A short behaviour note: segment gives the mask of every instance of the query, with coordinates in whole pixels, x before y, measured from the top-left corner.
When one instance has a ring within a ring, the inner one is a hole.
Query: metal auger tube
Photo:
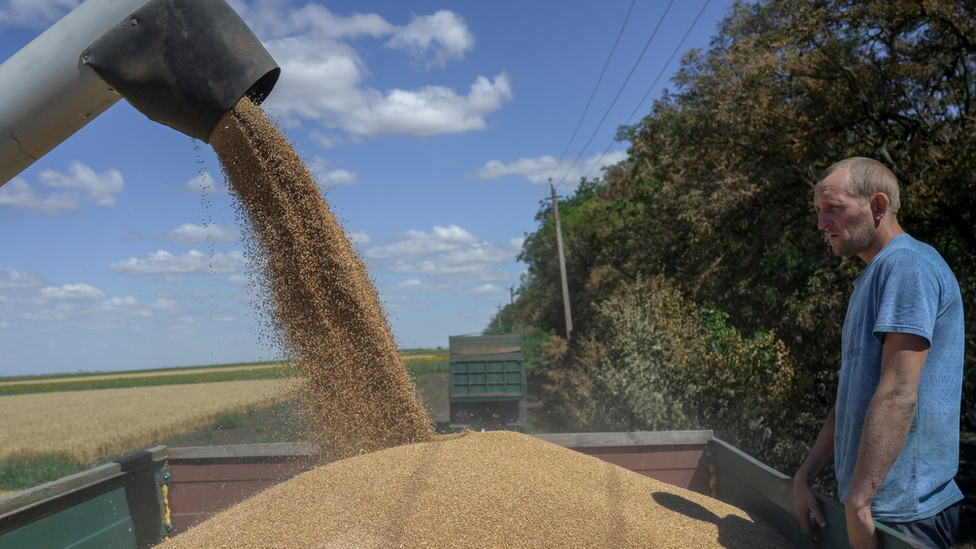
[[[206,142],[222,116],[245,95],[260,104],[274,86],[281,70],[250,30],[224,0],[87,0],[0,66],[0,185],[6,183],[122,98],[151,119]]]

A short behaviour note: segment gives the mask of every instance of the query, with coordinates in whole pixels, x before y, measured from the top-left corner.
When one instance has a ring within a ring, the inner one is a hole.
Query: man
[[[944,260],[933,248],[910,237],[898,224],[899,192],[896,177],[879,162],[865,158],[849,158],[826,169],[816,186],[814,199],[819,225],[837,256],[858,256],[867,264],[855,283],[843,327],[842,362],[836,401],[808,458],[796,473],[794,485],[795,514],[806,536],[816,539],[816,525],[826,526],[825,516],[810,487],[814,479],[833,461],[852,548],[876,548],[874,521],[879,521],[933,547],[950,547],[958,519],[959,502],[963,496],[953,480],[958,468],[958,432],[964,348],[964,322],[959,285]]]

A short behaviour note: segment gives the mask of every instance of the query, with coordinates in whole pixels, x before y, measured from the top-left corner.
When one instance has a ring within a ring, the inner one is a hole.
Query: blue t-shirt
[[[835,412],[835,470],[842,502],[847,492],[855,469],[866,410],[879,382],[884,336],[890,332],[914,334],[925,338],[930,345],[919,383],[917,410],[905,443],[872,504],[872,514],[875,520],[906,522],[931,517],[964,497],[953,480],[958,468],[959,425],[964,349],[964,321],[961,296],[957,281],[946,263],[934,248],[903,234],[895,237],[874,257],[855,281],[844,325],[841,368]]]

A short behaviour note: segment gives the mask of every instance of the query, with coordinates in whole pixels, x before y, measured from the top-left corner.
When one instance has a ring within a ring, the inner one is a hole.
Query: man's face
[[[849,191],[848,170],[837,170],[817,185],[815,193],[815,207],[818,214],[818,227],[825,231],[825,235],[835,255],[846,257],[860,254],[870,248],[878,235],[869,201],[863,202],[854,197]]]

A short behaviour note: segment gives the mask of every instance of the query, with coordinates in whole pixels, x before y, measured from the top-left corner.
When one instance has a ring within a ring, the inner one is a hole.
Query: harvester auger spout
[[[220,119],[245,95],[259,105],[276,84],[281,70],[253,33],[224,0],[87,0],[0,66],[0,185],[4,184],[122,98],[152,120],[171,127],[191,137],[207,142]]]

